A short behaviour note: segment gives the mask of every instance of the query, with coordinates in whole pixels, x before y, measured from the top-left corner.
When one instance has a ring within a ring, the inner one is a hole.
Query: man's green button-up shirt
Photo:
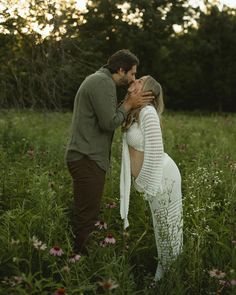
[[[105,171],[109,168],[110,154],[111,147],[114,130],[121,125],[127,115],[127,114],[123,106],[117,107],[117,102],[116,85],[109,70],[105,68],[101,68],[93,74],[87,77],[83,82],[79,88],[75,98],[70,138],[66,152],[66,161],[73,161],[81,159],[85,155],[96,162]]]

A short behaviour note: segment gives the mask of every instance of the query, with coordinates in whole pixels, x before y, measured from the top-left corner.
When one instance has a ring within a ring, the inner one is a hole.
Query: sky
[[[15,4],[8,8],[9,11],[14,9],[16,7],[20,8],[20,13],[19,13],[23,18],[25,13],[26,15],[27,13],[27,8],[24,8],[26,4],[30,0],[14,0],[11,2]],[[44,37],[48,36],[53,29],[53,26],[48,25],[42,29],[40,29],[37,23],[32,23],[31,25],[32,29],[40,34]],[[222,8],[224,4],[230,7],[236,8],[236,0],[210,0],[213,2],[220,2],[220,9]],[[189,0],[189,4],[195,7],[200,6],[200,8],[204,9],[203,2],[205,0]],[[86,7],[86,3],[90,1],[88,0],[75,0],[77,1],[77,5],[76,5],[79,10],[84,10]],[[0,0],[0,10],[6,8],[8,0]],[[70,0],[57,0],[57,3],[63,3],[70,2]],[[53,17],[49,15],[45,17],[51,18]],[[0,18],[0,23],[4,20]],[[25,32],[27,32],[27,28],[24,28]],[[180,28],[175,28],[177,32]],[[134,16],[130,15],[131,19],[132,18]]]
[[[223,5],[224,4],[230,7],[232,7],[236,8],[236,0],[220,0],[220,3]],[[81,9],[84,9],[86,5],[87,0],[77,0],[77,7]],[[190,3],[194,6],[200,5],[201,1],[202,0],[189,0]]]
[[[219,1],[222,6],[225,5],[229,6],[230,7],[236,8],[236,0],[219,0]],[[200,0],[189,0],[189,3],[194,6],[198,6],[202,4],[201,3],[204,1]],[[83,3],[87,1],[84,0],[80,0],[82,1],[78,1],[82,3],[83,1]]]

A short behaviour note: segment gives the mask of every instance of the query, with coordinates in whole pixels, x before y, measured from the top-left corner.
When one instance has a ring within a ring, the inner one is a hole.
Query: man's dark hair
[[[139,60],[136,55],[133,54],[133,53],[126,49],[123,49],[116,52],[112,55],[109,58],[106,66],[110,71],[113,75],[115,73],[121,68],[126,72],[127,72],[135,65],[139,66]]]

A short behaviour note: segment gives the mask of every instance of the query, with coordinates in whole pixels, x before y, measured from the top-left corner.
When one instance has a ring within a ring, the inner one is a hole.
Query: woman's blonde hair
[[[154,99],[154,100],[149,104],[154,106],[160,118],[164,110],[164,105],[162,88],[160,84],[151,76],[147,76],[147,77],[144,82],[142,90],[145,91],[151,91],[155,98]],[[122,126],[122,131],[124,131],[128,130],[131,125],[135,122],[138,122],[139,114],[141,110],[143,107],[139,108],[138,108],[131,110]]]

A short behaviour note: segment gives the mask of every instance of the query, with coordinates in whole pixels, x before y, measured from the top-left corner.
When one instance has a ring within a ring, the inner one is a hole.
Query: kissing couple
[[[158,81],[149,75],[136,79],[137,68],[139,64],[139,60],[136,55],[125,48],[116,52],[108,58],[107,63],[94,73],[85,78],[79,88],[75,97],[70,136],[65,155],[66,163],[73,182],[73,189],[74,199],[73,212],[74,252],[86,253],[86,243],[98,218],[105,180],[106,171],[109,167],[112,141],[115,129],[122,126],[122,154],[120,178],[120,211],[121,217],[124,221],[124,230],[129,226],[128,218],[131,184],[149,204],[153,222],[153,229],[157,248],[158,262],[154,279],[157,281],[161,279],[172,263],[182,251],[183,237],[181,177],[178,167],[169,155],[164,152],[162,133],[161,117],[164,107],[162,87]],[[127,94],[121,104],[117,104],[116,86],[124,86],[128,86]]]

